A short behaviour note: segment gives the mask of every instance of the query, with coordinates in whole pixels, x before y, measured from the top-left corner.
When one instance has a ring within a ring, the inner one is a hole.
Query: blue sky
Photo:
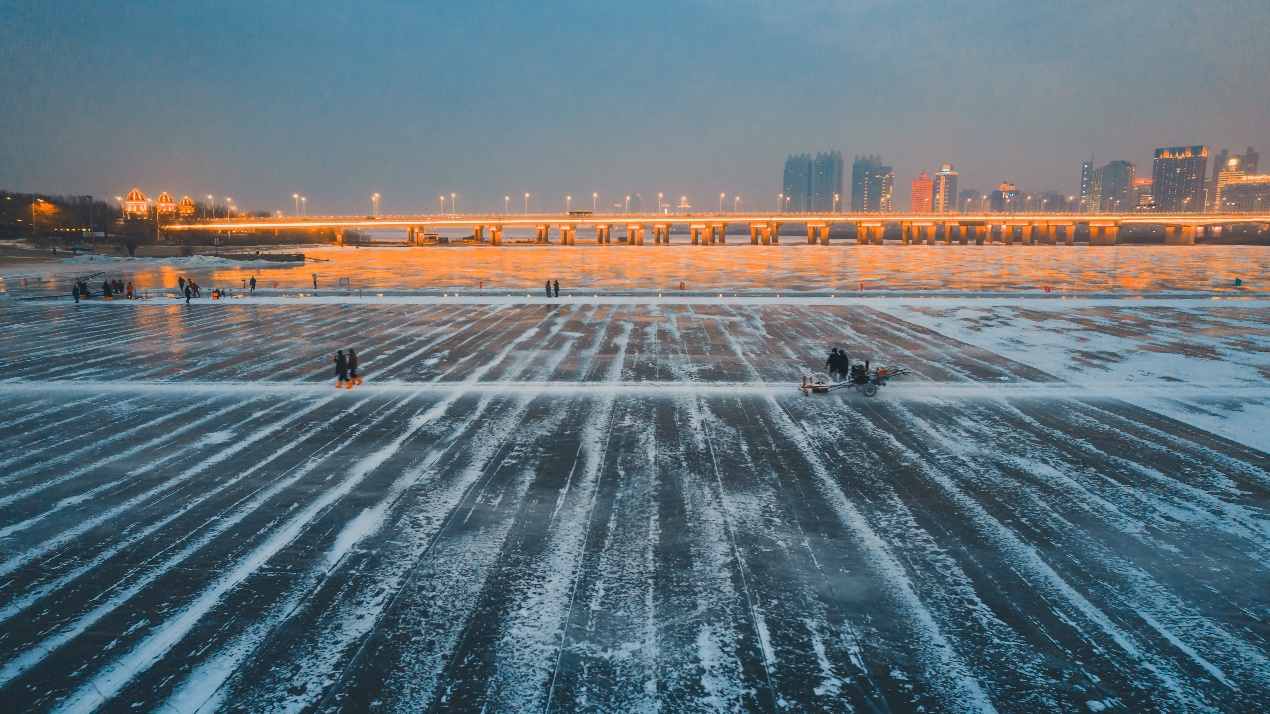
[[[562,208],[566,193],[586,207],[594,190],[611,203],[629,193],[687,195],[698,205],[716,205],[721,191],[753,208],[774,204],[787,154],[839,148],[848,156],[876,153],[895,168],[900,205],[906,205],[907,181],[948,161],[962,173],[962,186],[986,190],[1005,179],[1031,190],[1076,191],[1082,159],[1128,159],[1145,171],[1156,146],[1206,143],[1214,147],[1270,149],[1270,7],[1264,0],[1216,0],[1200,3],[1129,0],[1027,2],[943,0],[775,3],[763,0],[648,2],[75,3],[54,1],[0,4],[0,188],[117,195],[136,184],[149,193],[234,196],[241,208],[290,210],[294,191],[309,196],[310,213],[369,211],[371,193],[380,192],[384,212],[435,210],[438,195],[459,192],[464,210],[501,209],[504,195],[532,194],[534,207]]]

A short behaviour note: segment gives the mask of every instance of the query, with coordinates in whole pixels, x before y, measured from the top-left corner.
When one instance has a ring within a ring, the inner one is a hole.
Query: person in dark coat
[[[545,284],[545,291],[548,298],[552,297],[551,282],[550,280],[547,280]]]
[[[185,300],[187,304],[189,303],[193,293],[193,291],[189,284],[187,283],[184,288]]]
[[[358,375],[358,371],[359,361],[358,356],[354,348],[350,348],[348,357],[349,379],[347,388],[351,389],[353,386],[362,384],[363,380]]]
[[[78,284],[73,287],[72,294],[75,302],[77,305],[80,301],[80,295],[79,286]]]
[[[114,299],[112,297],[112,287],[110,281],[103,281],[103,299],[108,300]]]
[[[345,384],[348,380],[348,360],[342,350],[337,350],[336,356],[332,358],[335,363],[335,372],[338,379],[337,388],[344,388]]]
[[[559,283],[556,279],[553,283],[553,290],[554,294],[553,296],[558,298],[559,294]]]
[[[838,348],[832,347],[826,361],[825,366],[831,377],[832,377],[836,374],[838,363]]]
[[[256,288],[257,282],[256,278],[253,276],[250,280],[250,291],[253,295]]]
[[[184,291],[186,285],[186,281],[183,275],[178,278],[178,286],[179,290]]]

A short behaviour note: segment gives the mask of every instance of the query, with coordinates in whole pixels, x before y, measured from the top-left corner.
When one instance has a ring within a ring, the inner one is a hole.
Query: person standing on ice
[[[257,282],[256,278],[253,276],[250,280],[250,293],[253,294],[256,288]]]
[[[552,297],[551,280],[546,280],[545,287],[546,297],[550,298]]]
[[[348,361],[342,350],[337,350],[336,356],[332,358],[335,363],[335,372],[338,379],[337,388],[344,388],[345,384],[348,380]]]
[[[178,287],[180,291],[184,292],[186,285],[186,281],[183,275],[178,278]]]
[[[825,365],[831,378],[835,380],[839,380],[839,375],[844,369],[842,364],[843,358],[843,354],[839,352],[838,348],[833,347],[827,359]]]
[[[358,371],[359,361],[358,356],[354,348],[350,348],[348,358],[349,378],[347,388],[350,389],[356,385],[360,385],[364,382],[358,375]]]
[[[553,297],[559,297],[559,281],[554,279],[553,284],[553,293],[554,293]]]
[[[126,286],[126,296],[128,300],[134,299],[134,288],[133,284],[130,280]]]
[[[192,289],[188,283],[184,287],[185,301],[188,305],[193,293]]]

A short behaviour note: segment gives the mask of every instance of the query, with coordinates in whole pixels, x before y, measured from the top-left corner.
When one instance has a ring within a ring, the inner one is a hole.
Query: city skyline
[[[162,15],[71,4],[0,5],[0,35],[10,69],[1,80],[0,186],[10,190],[115,196],[138,184],[241,199],[244,209],[286,210],[294,193],[307,196],[312,212],[371,211],[370,195],[380,192],[382,211],[426,210],[444,193],[463,196],[469,209],[495,210],[524,192],[563,204],[564,196],[693,195],[705,203],[725,192],[753,206],[780,192],[771,177],[787,154],[813,147],[885,156],[902,184],[947,162],[957,167],[963,185],[986,189],[1006,180],[1033,190],[1073,193],[1079,177],[1070,155],[1126,159],[1142,167],[1155,147],[1205,144],[1211,147],[1265,146],[1269,140],[1270,90],[1248,79],[1270,71],[1266,53],[1228,54],[1219,45],[1252,46],[1267,34],[1269,12],[1253,2],[1223,2],[1172,9],[1142,2],[1034,7],[992,2],[966,7],[891,8],[868,3],[848,8],[817,4],[778,10],[759,1],[725,5],[711,1],[602,8],[555,2],[523,9],[478,3],[459,8],[370,6],[354,9],[319,3],[304,8],[176,6]],[[953,60],[932,71],[914,72],[936,56]]]

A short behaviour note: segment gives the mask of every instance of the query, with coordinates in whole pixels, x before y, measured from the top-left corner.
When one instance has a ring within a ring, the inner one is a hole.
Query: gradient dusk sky
[[[229,2],[215,3],[69,2],[0,2],[0,189],[115,196],[136,185],[151,194],[234,196],[242,209],[292,211],[292,193],[307,195],[310,213],[370,212],[370,194],[380,192],[384,213],[437,210],[439,194],[461,193],[463,210],[502,210],[504,194],[516,209],[530,191],[534,208],[590,207],[593,190],[609,205],[629,194],[687,196],[696,206],[715,206],[721,191],[756,210],[774,206],[787,154],[839,149],[847,156],[876,153],[895,168],[897,206],[907,206],[907,181],[948,161],[961,172],[961,187],[985,190],[1006,179],[1028,190],[1077,191],[1081,160],[1131,160],[1147,173],[1153,148],[1178,145],[1270,149],[1270,3],[1265,0],[857,1],[680,0],[676,2]]]

